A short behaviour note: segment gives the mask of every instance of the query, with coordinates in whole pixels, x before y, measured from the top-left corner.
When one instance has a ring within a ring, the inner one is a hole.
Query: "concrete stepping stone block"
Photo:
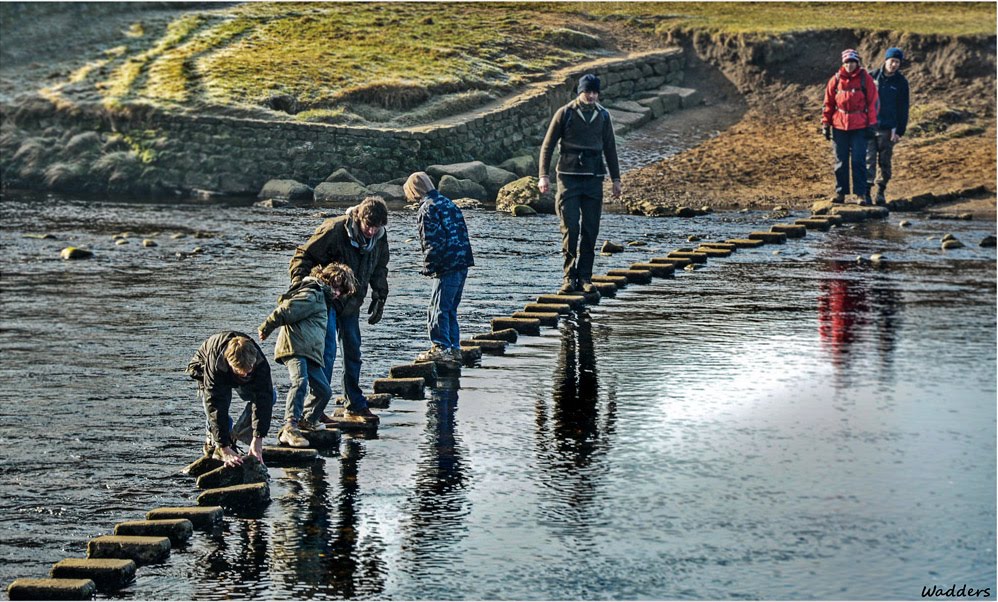
[[[537,319],[542,326],[555,327],[557,326],[560,315],[556,312],[531,312],[519,311],[512,314],[512,318],[523,319]]]
[[[608,275],[615,276],[623,276],[628,279],[629,283],[642,284],[646,284],[650,283],[652,279],[652,275],[650,271],[646,270],[616,269],[608,270]]]
[[[243,464],[236,466],[223,466],[204,474],[197,478],[197,487],[201,489],[214,489],[249,483],[265,482],[270,478],[265,466],[252,456],[244,457]]]
[[[707,263],[708,257],[706,254],[689,251],[683,251],[678,250],[670,252],[666,257],[670,259],[675,258],[687,259],[693,263],[702,264]]]
[[[609,282],[592,282],[601,296],[606,297],[615,297],[617,289],[618,288],[616,284]]]
[[[404,399],[425,399],[424,388],[426,383],[423,377],[412,377],[410,378],[386,378],[374,380],[373,389],[376,393],[386,393]]]
[[[700,248],[715,248],[719,249],[728,250],[734,252],[738,249],[736,245],[724,242],[700,242]]]
[[[333,413],[330,417],[333,421],[336,428],[345,431],[375,432],[379,426],[380,420],[378,416],[348,416],[344,408],[340,407],[335,409]]]
[[[310,448],[298,448],[301,449],[329,449],[338,447],[341,439],[341,433],[334,427],[327,425],[324,430],[305,431],[301,431],[303,436],[308,442]]]
[[[482,351],[481,347],[474,345],[467,346],[461,345],[462,362],[464,366],[471,367],[482,360]]]
[[[798,224],[774,224],[771,228],[771,232],[781,232],[786,234],[787,238],[802,238],[806,236],[806,227]]]
[[[516,330],[519,335],[526,335],[539,336],[540,332],[540,322],[535,319],[520,319],[511,317],[509,318],[492,318],[491,323],[493,330],[500,330],[510,328]]]
[[[548,313],[555,312],[559,314],[568,314],[572,312],[572,308],[570,304],[544,303],[528,303],[524,308],[524,312],[533,312]]]
[[[492,332],[476,335],[471,338],[474,340],[492,340],[503,341],[509,343],[516,343],[519,335],[515,329],[503,329],[498,331],[494,330]]]
[[[674,269],[681,269],[692,263],[692,259],[681,257],[655,257],[648,260],[648,263],[672,265]]]
[[[579,292],[584,298],[586,304],[593,305],[599,304],[601,297],[598,290],[591,293]]]
[[[496,355],[504,355],[507,343],[504,341],[499,341],[483,339],[474,339],[470,340],[464,340],[460,341],[463,357],[463,349],[466,347],[479,347],[481,354]]]
[[[97,589],[106,591],[121,589],[134,580],[136,569],[136,563],[130,559],[98,558],[71,558],[62,560],[54,564],[50,571],[50,577],[58,579],[91,579],[95,584]]]
[[[870,219],[882,219],[888,217],[889,211],[886,207],[878,206],[842,205],[837,205],[829,209],[829,215],[834,215],[839,217],[842,221],[851,223],[860,222]]]
[[[259,482],[205,490],[197,498],[198,504],[209,506],[221,506],[225,508],[239,509],[256,508],[269,503],[270,499],[269,485],[265,482]]]
[[[535,302],[543,304],[568,304],[575,309],[580,309],[586,305],[586,296],[579,294],[547,294],[538,296]]]
[[[87,558],[102,558],[131,559],[139,566],[161,562],[169,556],[172,546],[169,538],[161,536],[131,536],[110,535],[94,538],[87,543]]]
[[[752,240],[761,240],[768,244],[780,244],[785,243],[787,239],[787,234],[780,232],[770,232],[756,231],[749,234],[748,238]]]
[[[186,519],[191,522],[195,529],[209,529],[222,522],[224,515],[223,509],[218,506],[192,506],[190,507],[163,507],[151,510],[146,513],[146,520]]]
[[[385,393],[366,393],[364,395],[369,407],[376,409],[389,409],[393,395]],[[341,406],[345,404],[345,398],[342,396],[337,396],[334,401],[334,404]]]
[[[591,280],[595,284],[600,284],[607,283],[615,285],[616,288],[625,288],[628,282],[627,277],[622,276],[594,275]]]
[[[654,278],[666,278],[674,275],[675,268],[673,264],[669,263],[635,263],[631,265],[631,270],[646,270],[650,272]]]
[[[159,519],[155,520],[128,521],[119,523],[115,526],[114,535],[155,536],[168,537],[174,547],[186,543],[193,533],[193,523],[187,519]]]
[[[191,463],[181,470],[181,473],[196,478],[223,465],[222,461],[213,457],[204,455]]]
[[[262,455],[265,463],[269,466],[278,467],[291,467],[308,465],[316,461],[319,457],[316,449],[310,448],[295,448],[283,446],[264,446]]]
[[[435,387],[437,379],[437,371],[434,362],[417,362],[419,363],[408,364],[391,367],[389,371],[389,378],[412,378],[419,377],[423,378],[426,386]]]
[[[731,250],[719,248],[709,247],[702,247],[695,249],[695,252],[704,254],[708,256],[708,258],[721,258],[730,256],[733,252]]]
[[[42,579],[20,578],[14,580],[7,588],[7,595],[10,600],[91,600],[96,590],[96,584],[90,579]]]
[[[805,218],[795,220],[795,225],[799,225],[803,226],[807,229],[814,229],[822,231],[827,231],[831,229],[832,223],[831,221],[825,219]]]
[[[727,242],[735,245],[739,248],[751,248],[763,246],[766,242],[762,240],[752,239],[730,239]]]

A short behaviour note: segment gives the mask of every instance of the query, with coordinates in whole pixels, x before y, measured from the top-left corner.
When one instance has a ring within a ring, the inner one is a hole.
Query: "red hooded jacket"
[[[850,74],[843,66],[828,82],[826,86],[822,115],[822,125],[830,124],[837,130],[854,130],[863,129],[877,124],[878,90],[873,79],[865,69],[859,68]],[[865,78],[865,94],[863,82]]]

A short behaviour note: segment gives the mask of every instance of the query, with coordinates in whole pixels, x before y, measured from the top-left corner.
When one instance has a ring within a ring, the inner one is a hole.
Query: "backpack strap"
[[[865,101],[867,97],[866,82],[866,78],[860,74],[860,81],[861,85],[860,87],[863,93],[864,97],[864,106],[863,113],[868,113]],[[841,87],[841,80],[840,75],[837,70],[834,77],[836,81],[836,88],[837,92],[843,91]]]

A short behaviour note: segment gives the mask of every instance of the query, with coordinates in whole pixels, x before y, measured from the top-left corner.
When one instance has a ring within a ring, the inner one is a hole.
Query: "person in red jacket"
[[[867,182],[865,157],[868,140],[876,137],[878,90],[874,81],[867,71],[861,67],[858,53],[853,48],[842,51],[842,66],[826,85],[822,115],[822,131],[826,139],[834,140],[835,160],[836,193],[833,202],[842,204],[850,189],[849,182],[850,164],[852,175],[852,190],[862,206],[872,204]]]

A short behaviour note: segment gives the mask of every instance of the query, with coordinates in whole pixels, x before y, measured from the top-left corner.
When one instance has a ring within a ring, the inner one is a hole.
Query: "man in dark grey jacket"
[[[591,281],[596,242],[599,231],[603,197],[603,181],[608,171],[612,181],[612,196],[618,199],[622,191],[619,166],[613,129],[609,114],[606,109],[597,103],[600,91],[600,80],[594,74],[586,74],[579,80],[577,98],[557,111],[551,121],[541,148],[538,187],[542,194],[550,189],[549,168],[555,145],[560,142],[560,157],[556,170],[558,181],[556,207],[561,223],[563,266],[563,283],[559,292],[564,294],[579,290],[589,294],[598,292]]]
[[[892,176],[892,160],[894,147],[905,134],[909,116],[910,100],[909,82],[901,72],[900,67],[904,58],[901,48],[893,47],[886,50],[884,66],[870,73],[878,89],[879,106],[877,116],[876,136],[869,140],[866,155],[868,190],[872,190],[875,179],[877,184],[876,205],[886,205],[886,188]],[[877,167],[881,170],[877,178]]]

